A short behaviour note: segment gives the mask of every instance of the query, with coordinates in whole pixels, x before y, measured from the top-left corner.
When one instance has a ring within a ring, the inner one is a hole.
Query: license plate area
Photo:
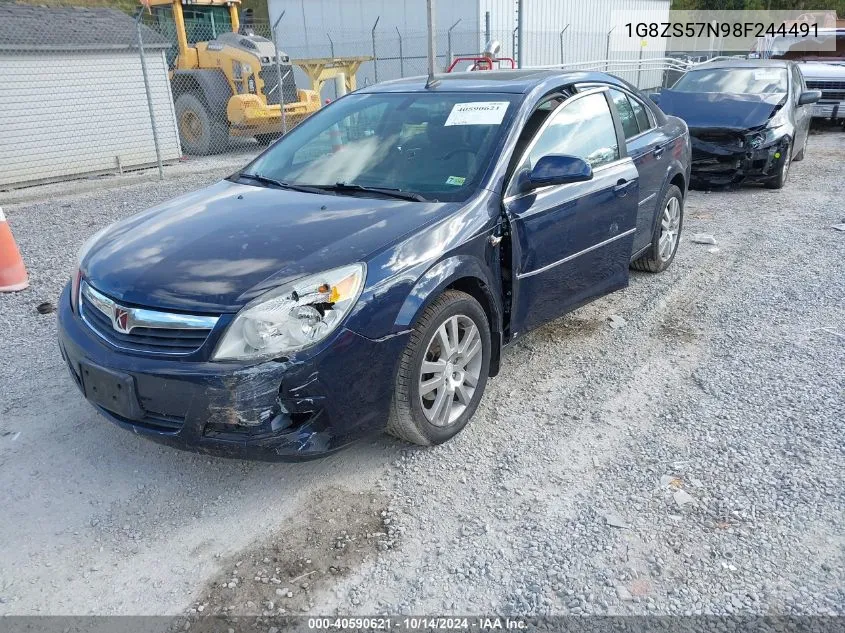
[[[132,420],[142,420],[144,413],[138,401],[133,377],[123,373],[104,368],[85,362],[80,362],[80,369],[83,388],[86,398],[98,405],[124,418]]]

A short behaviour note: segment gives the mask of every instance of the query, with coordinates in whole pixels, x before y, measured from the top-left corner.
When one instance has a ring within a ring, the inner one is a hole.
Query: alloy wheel
[[[471,401],[480,377],[482,365],[482,340],[477,326],[471,318],[462,314],[451,316],[437,328],[429,343],[420,369],[419,386],[420,405],[427,420],[434,426],[445,427],[455,422],[467,408]]]
[[[679,199],[673,196],[669,200],[664,209],[661,221],[661,233],[658,244],[658,253],[661,260],[665,262],[669,260],[674,252],[678,240],[681,218],[681,212]]]

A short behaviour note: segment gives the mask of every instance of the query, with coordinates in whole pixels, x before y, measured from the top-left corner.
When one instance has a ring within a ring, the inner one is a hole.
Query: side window
[[[625,138],[630,139],[640,133],[639,125],[630,101],[626,95],[622,92],[611,88],[609,92],[619,114]]]
[[[652,127],[651,118],[647,112],[646,107],[635,98],[631,98],[629,101],[633,109],[641,132],[644,132]]]
[[[514,173],[532,169],[541,157],[552,154],[565,154],[581,157],[595,168],[619,159],[619,150],[614,123],[607,101],[602,93],[597,93],[578,98],[564,106],[552,115],[547,127],[543,130],[528,154]]]

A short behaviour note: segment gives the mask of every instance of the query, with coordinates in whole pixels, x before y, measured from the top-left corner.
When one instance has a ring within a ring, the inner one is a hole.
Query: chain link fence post
[[[491,41],[491,12],[486,10],[485,15],[485,40],[484,45]]]
[[[560,40],[560,48],[561,64],[565,63],[564,42],[564,35],[568,28],[569,28],[570,24],[567,24],[560,32],[559,36]]]
[[[644,48],[641,41],[638,55],[637,76],[636,82],[635,86],[639,89],[641,88],[640,84],[641,80],[642,62],[643,58],[643,52]]]
[[[453,57],[452,46],[452,31],[461,21],[460,17],[447,31],[447,68],[451,66]]]
[[[373,64],[374,74],[374,83],[378,83],[378,58],[376,48],[376,29],[380,19],[380,16],[377,17],[371,31],[372,47]]]
[[[606,50],[605,61],[606,59],[605,69],[606,73],[609,69],[610,52],[611,38],[612,31],[616,28],[615,25],[607,32],[606,39]]]
[[[156,160],[159,177],[160,180],[164,180],[162,158],[154,109],[152,96],[144,51],[143,38],[141,28],[141,18],[144,10],[140,10],[135,21],[136,31],[143,79],[144,83],[149,115],[152,131],[156,155]]]
[[[398,27],[395,27],[398,38],[399,50],[400,77],[404,77],[404,64],[403,43],[403,39]]]
[[[279,99],[282,122],[282,134],[287,134],[287,127],[285,103],[285,93],[283,80],[287,73],[283,75],[281,67],[281,50],[277,33],[277,28],[279,23],[287,11],[283,10],[272,26],[272,37],[276,53],[275,57],[278,82],[278,89],[280,92]]]

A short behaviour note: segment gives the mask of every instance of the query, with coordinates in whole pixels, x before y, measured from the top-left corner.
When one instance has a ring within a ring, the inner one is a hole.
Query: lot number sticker
[[[501,123],[508,107],[509,102],[472,102],[468,103],[458,103],[454,105],[444,125],[446,126],[469,125],[497,125]]]

